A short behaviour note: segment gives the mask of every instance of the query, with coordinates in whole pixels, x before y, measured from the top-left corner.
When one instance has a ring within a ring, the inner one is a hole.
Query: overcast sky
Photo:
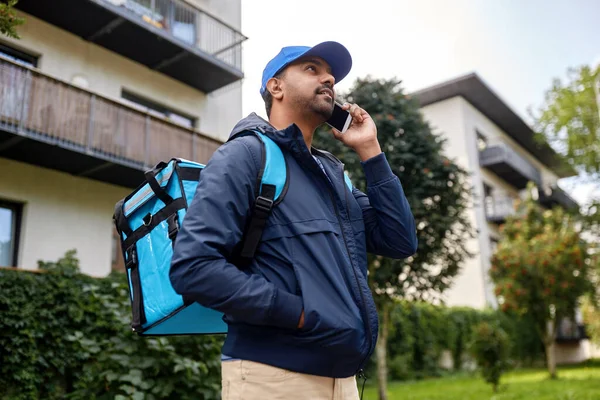
[[[337,89],[346,90],[356,78],[371,75],[375,77],[396,77],[403,80],[405,89],[412,91],[474,71],[518,114],[529,123],[527,108],[539,106],[554,77],[565,77],[567,67],[600,62],[600,0],[368,0],[364,1],[290,0],[242,0],[242,32],[249,37],[244,47],[243,114],[255,111],[264,116],[264,107],[258,91],[264,65],[285,45],[313,45],[325,40],[335,40],[344,44],[353,55],[353,70]],[[579,185],[572,193],[577,200],[584,201],[589,198],[591,187]],[[572,185],[563,181],[561,185],[571,192]]]

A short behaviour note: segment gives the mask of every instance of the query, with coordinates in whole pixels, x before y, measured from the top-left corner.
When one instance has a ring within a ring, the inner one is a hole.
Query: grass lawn
[[[503,375],[498,393],[494,394],[491,385],[486,384],[479,375],[473,374],[425,380],[416,382],[391,382],[388,389],[389,400],[526,400],[600,400],[600,362],[596,361],[576,366],[562,366],[558,368],[558,380],[549,380],[546,370],[525,370],[513,371]],[[377,389],[373,385],[365,386],[364,400],[378,400]]]

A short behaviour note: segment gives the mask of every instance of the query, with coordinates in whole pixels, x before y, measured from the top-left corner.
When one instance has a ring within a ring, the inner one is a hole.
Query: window
[[[189,6],[165,0],[138,0],[134,1],[116,0],[108,0],[115,4],[124,7],[141,17],[142,20],[158,28],[169,31],[172,35],[192,45],[196,42],[196,11]]]
[[[499,241],[497,238],[491,237],[490,240],[490,248],[492,255],[496,253]]]
[[[484,183],[483,185],[484,187],[484,204],[485,212],[487,216],[493,216],[495,211],[495,208],[493,191],[492,187],[491,187]]]
[[[0,201],[0,266],[17,266],[18,243],[20,231],[21,217],[21,206],[18,204]]]
[[[196,15],[194,11],[188,7],[174,3],[172,13],[172,34],[176,37],[194,46],[196,39],[196,20],[195,22]]]
[[[0,43],[0,57],[11,60],[16,63],[30,67],[37,67],[38,62],[38,58],[32,55],[28,54],[16,49]]]
[[[487,146],[487,138],[482,134],[478,131],[476,131],[477,141],[477,146],[479,151],[480,151],[484,150]]]
[[[130,92],[123,90],[122,93],[122,98],[135,107],[154,115],[168,119],[177,124],[190,128],[196,128],[196,118],[175,111],[167,107],[154,102],[150,100],[145,99]]]

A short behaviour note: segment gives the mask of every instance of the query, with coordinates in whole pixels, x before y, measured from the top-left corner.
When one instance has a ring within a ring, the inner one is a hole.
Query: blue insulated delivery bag
[[[185,217],[188,206],[194,198],[204,165],[191,161],[174,158],[167,162],[160,162],[152,169],[145,172],[145,181],[134,191],[116,204],[113,219],[120,238],[130,292],[132,311],[132,330],[140,335],[185,335],[226,333],[227,327],[220,312],[206,308],[195,302],[184,298],[175,292],[170,282],[169,272],[176,235]],[[264,150],[262,173],[259,190],[240,248],[239,260],[250,260],[259,243],[263,228],[273,205],[282,200],[287,187],[287,174],[285,160],[278,145],[260,132],[246,132],[261,139]]]

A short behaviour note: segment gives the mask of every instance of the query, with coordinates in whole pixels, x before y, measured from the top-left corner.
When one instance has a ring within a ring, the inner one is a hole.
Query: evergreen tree
[[[367,78],[358,80],[346,95],[338,94],[338,98],[358,105],[367,111],[376,123],[380,145],[390,164],[393,172],[401,181],[415,218],[419,243],[417,253],[408,259],[396,260],[369,255],[369,282],[374,294],[381,320],[377,349],[378,377],[381,399],[386,399],[387,375],[386,352],[393,298],[433,300],[451,286],[453,278],[459,273],[461,263],[470,255],[465,248],[465,243],[472,234],[466,213],[471,197],[467,182],[467,173],[443,154],[445,140],[441,134],[434,133],[421,115],[418,103],[405,94],[399,80],[378,80]],[[314,145],[328,150],[340,158],[355,186],[366,193],[366,184],[360,160],[355,153],[336,140],[330,130],[325,126],[316,133]]]

